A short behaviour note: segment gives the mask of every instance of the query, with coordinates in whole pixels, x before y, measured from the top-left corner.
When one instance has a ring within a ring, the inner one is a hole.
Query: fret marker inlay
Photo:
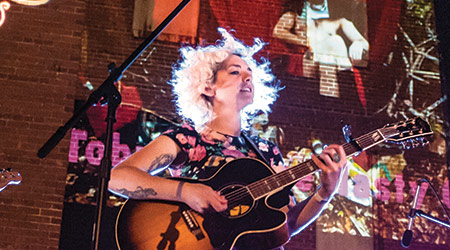
[[[376,132],[373,134],[372,133],[372,138],[374,141],[378,141],[380,139],[380,135]]]

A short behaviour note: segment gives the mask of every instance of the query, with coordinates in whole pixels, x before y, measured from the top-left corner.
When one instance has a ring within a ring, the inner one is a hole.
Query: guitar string
[[[282,174],[278,176],[280,180],[285,181],[288,179],[290,181],[294,180],[292,178],[286,177],[292,175],[291,173],[288,174],[288,172],[297,172],[292,174],[296,175],[301,174],[307,174],[311,172],[307,166],[301,167],[303,166],[298,166],[296,169],[292,168],[282,172],[284,174]],[[239,189],[229,193],[225,195],[225,196],[229,202],[233,202],[242,198],[243,197],[250,195],[247,190],[247,188],[239,188]],[[254,183],[248,185],[249,189],[261,192],[261,190],[265,188],[268,185],[254,185],[261,181],[263,181],[268,178],[273,178],[273,175],[272,175],[265,178]],[[253,186],[254,187],[249,187],[249,186]],[[273,183],[272,180],[271,183]]]
[[[264,178],[267,180],[258,181],[249,185],[249,186],[253,184],[253,189],[261,190],[260,186],[264,186],[262,187],[264,190],[264,187],[269,186],[276,183],[273,182],[279,182],[279,180],[283,181],[284,180],[285,182],[289,171],[284,171],[276,178],[271,178],[275,180],[273,180],[269,179],[274,176],[269,176],[268,178]],[[370,138],[366,138],[362,137],[363,138],[358,138],[358,142],[362,143],[370,141],[372,142],[374,141]],[[301,174],[302,173],[304,169],[308,167],[306,162],[304,163],[305,167],[301,168],[289,168],[293,171],[296,171],[296,169],[300,170]],[[354,148],[354,146],[350,144],[344,144],[343,146],[348,149],[350,148]],[[288,182],[287,183],[291,182],[294,178],[287,178]]]
[[[282,172],[277,177],[269,176],[266,181],[268,183],[257,182],[249,185],[251,190],[253,190],[257,197],[263,196],[264,194],[293,181],[294,180],[304,176],[312,173],[310,168],[308,167],[308,163],[305,162],[303,165],[288,169]],[[284,185],[280,185],[281,182]]]
[[[299,165],[294,168],[290,168],[289,170],[281,172],[280,175],[277,176],[279,180],[285,181],[287,175],[291,176],[293,174],[295,175],[299,173],[291,173],[294,172],[305,172],[307,173],[311,171],[304,171],[309,169],[307,165],[302,163],[304,166]],[[257,191],[263,189],[268,185],[264,184],[266,181],[269,185],[275,183],[269,179],[273,178],[273,175],[270,175],[254,183],[252,183],[247,186],[250,191]],[[225,198],[229,201],[233,201],[249,195],[247,189],[248,188],[240,188],[236,190],[229,193],[225,195]],[[290,181],[292,181],[292,178],[290,178]]]
[[[365,135],[359,137],[355,140],[359,143],[358,144],[363,144],[362,149],[375,144],[383,141],[379,141],[381,140],[376,141],[372,138],[373,134],[377,133],[381,133],[384,137],[379,139],[385,139],[390,137],[396,133],[392,133],[390,136],[387,132],[394,129],[388,128],[381,128],[381,129],[373,131]],[[263,189],[263,194],[266,192],[265,189],[267,186],[271,186],[275,182],[279,187],[279,180],[286,181],[287,171],[283,171],[282,174],[276,176],[276,178],[272,178],[273,176],[266,177],[264,181],[258,181],[254,183],[247,185],[252,189],[256,191],[257,190]],[[355,147],[352,143],[347,143],[343,145],[345,151],[351,150],[355,151]],[[303,169],[299,167],[294,169],[294,171],[299,170],[303,176]],[[286,184],[293,180],[289,178],[287,179],[289,180]],[[398,131],[395,128],[394,131]],[[307,167],[307,164],[304,165]],[[250,187],[251,185],[254,187]]]
[[[306,163],[304,166],[300,166],[296,168],[292,168],[286,171],[283,171],[277,178],[273,178],[273,176],[268,177],[267,183],[259,182],[253,183],[249,185],[249,189],[255,193],[261,193],[261,195],[256,195],[258,199],[258,197],[264,196],[264,194],[272,190],[267,190],[267,187],[272,185],[274,182],[278,182],[276,188],[283,185],[278,184],[281,182],[286,184],[291,182],[295,178],[289,177],[293,174],[296,176],[303,176],[311,174],[311,172]],[[237,201],[237,205],[241,199],[247,198],[252,198],[248,192],[246,188],[240,188],[240,189],[230,193],[226,196],[229,201],[229,206],[233,208]],[[347,147],[353,147],[351,144]],[[300,173],[302,175],[297,175]]]
[[[233,196],[231,197],[230,195],[226,196],[228,201],[228,205],[229,207],[233,207],[237,204],[240,204],[240,200],[247,198],[253,199],[250,195],[246,188],[240,188],[240,189],[233,192]],[[303,172],[302,175],[304,175],[310,173],[309,169],[305,169],[298,169],[294,171],[297,172]],[[292,178],[289,178],[289,181],[292,181]],[[286,179],[285,176],[281,176],[284,178],[282,179]],[[257,189],[261,189],[261,187],[257,187]],[[303,170],[307,170],[308,171],[303,171]]]
[[[279,181],[284,182],[288,181],[287,183],[291,182],[294,178],[287,177],[292,175],[292,172],[295,172],[297,169],[301,171],[296,171],[302,173],[304,172],[302,168],[292,168],[287,171],[283,171],[279,176],[277,176],[276,180],[272,180],[270,178],[274,176],[269,176],[269,178],[265,180],[263,179],[262,181],[258,181],[256,184],[261,183],[259,184],[263,186],[263,188],[267,186],[271,186],[271,184],[274,184],[274,181],[278,183]],[[255,190],[262,189],[257,185],[253,184],[253,187],[250,186],[252,185],[249,185],[249,188]],[[307,162],[303,168],[307,168],[308,167]],[[352,147],[350,144],[348,147]],[[309,173],[309,172],[310,171],[306,172]]]
[[[295,175],[300,174],[304,175],[304,173],[309,174],[309,168],[307,162],[301,164],[305,166],[300,166],[293,168],[288,169],[280,173],[280,175],[276,178],[272,175],[265,178],[254,183],[248,185],[249,189],[253,190],[254,192],[259,193],[262,191],[263,195],[266,192],[267,186],[270,186],[276,182],[278,182],[277,185],[279,185],[279,182],[287,183],[291,182],[291,181],[296,178],[292,178],[286,177],[292,175],[292,171],[298,173],[293,173]],[[225,195],[228,201],[232,203],[237,200],[241,199],[243,197],[249,196],[248,192],[246,188],[241,188]],[[373,141],[371,138],[366,138],[363,136],[359,138],[358,137],[358,141],[363,144],[364,142]],[[350,144],[343,144],[344,148],[354,148],[354,146]],[[257,195],[258,197],[261,195]]]
[[[281,172],[277,178],[273,178],[273,176],[269,176],[265,178],[254,183],[248,185],[249,189],[255,189],[253,190],[263,189],[271,184],[280,180],[285,182],[288,174],[291,175],[295,171],[301,174],[304,172],[310,172],[305,170],[309,170],[306,161],[303,166],[305,167],[300,166],[290,169],[290,171],[285,171]],[[248,192],[246,188],[239,188],[239,189],[231,192],[225,195],[226,199],[233,201],[239,197],[246,196]],[[363,144],[366,142],[373,142],[373,139],[368,136],[378,131],[374,131],[370,133],[357,138],[357,141]],[[354,146],[348,143],[343,145],[344,149],[354,148]],[[289,178],[289,181],[292,181],[292,178]]]
[[[280,182],[287,184],[296,178],[291,178],[287,176],[302,174],[301,175],[302,177],[308,174],[311,174],[307,162],[305,162],[300,165],[297,165],[297,167],[288,169],[282,172],[274,178],[273,175],[267,177],[254,183],[248,184],[248,189],[256,193],[265,193],[270,192],[270,190],[266,191],[268,186],[276,183],[278,187]],[[236,201],[238,201],[244,197],[252,197],[247,190],[247,188],[238,188],[240,189],[231,192],[225,195],[228,201],[232,204]],[[356,139],[357,143],[363,144],[368,143],[367,147],[368,146],[376,142],[370,137],[375,133],[379,131],[375,130],[368,134],[362,136]],[[354,149],[355,147],[351,143],[347,143],[343,145],[345,151],[349,149]],[[382,133],[383,131],[390,130],[389,128],[384,129],[383,128],[378,130]],[[261,196],[262,195],[257,195],[257,198]]]

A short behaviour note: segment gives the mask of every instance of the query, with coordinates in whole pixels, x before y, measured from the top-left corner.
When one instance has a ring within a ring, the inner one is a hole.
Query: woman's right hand
[[[220,192],[214,190],[210,187],[206,185],[197,183],[192,183],[186,182],[183,186],[181,192],[181,201],[187,204],[191,208],[198,212],[202,213],[211,207],[216,211],[219,212],[223,211],[227,209],[227,201],[225,197],[220,194]]]

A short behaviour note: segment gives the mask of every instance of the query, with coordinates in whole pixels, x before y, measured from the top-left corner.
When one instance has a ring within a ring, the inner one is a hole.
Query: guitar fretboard
[[[314,173],[320,169],[311,159],[281,172],[270,176],[250,184],[247,186],[254,199],[259,199],[271,193],[276,192],[296,182],[306,176]],[[393,130],[389,128],[383,128],[381,129],[375,130],[370,133],[366,134],[355,139],[351,142],[342,145],[347,156],[349,156],[372,147],[377,144],[385,140],[385,136]]]

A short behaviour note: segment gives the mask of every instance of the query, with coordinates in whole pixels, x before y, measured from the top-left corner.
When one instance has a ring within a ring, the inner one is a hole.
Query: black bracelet
[[[182,188],[185,182],[181,181],[178,183],[176,194],[176,197],[177,199],[181,199]]]
[[[314,194],[314,199],[320,204],[324,204],[328,202],[331,198],[331,197],[327,199],[326,199],[320,195],[318,191]]]

